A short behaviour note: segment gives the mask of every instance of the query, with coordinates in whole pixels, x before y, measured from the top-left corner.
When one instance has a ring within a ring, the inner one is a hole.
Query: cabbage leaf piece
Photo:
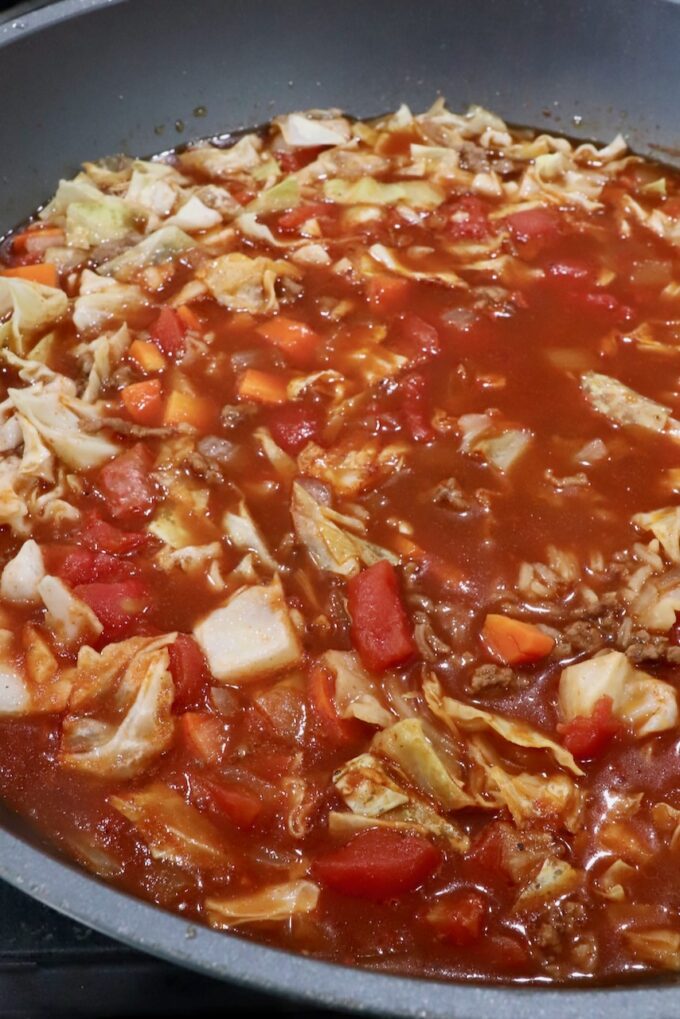
[[[174,720],[171,712],[175,689],[169,669],[169,655],[166,647],[151,646],[139,651],[129,664],[122,677],[113,699],[119,717],[114,721],[103,721],[96,717],[70,715],[64,720],[60,759],[65,766],[92,773],[101,777],[125,779],[139,775],[170,746],[174,732]]]
[[[285,211],[296,207],[300,202],[300,186],[297,178],[291,175],[271,187],[259,192],[256,198],[247,205],[245,214],[266,214]]]
[[[152,652],[165,647],[174,642],[177,633],[171,633],[158,637],[133,637],[123,641],[108,644],[99,652],[87,645],[80,648],[75,667],[68,672],[72,687],[69,706],[72,713],[87,711],[98,708],[104,699],[112,696],[120,685],[130,664],[142,652]],[[124,691],[136,685],[135,672],[132,679],[123,684]]]
[[[351,205],[363,204],[374,205],[393,205],[402,203],[412,208],[433,209],[444,201],[444,193],[426,181],[410,180],[387,183],[365,176],[353,181],[340,178],[328,180],[324,183],[324,196],[336,204]]]
[[[149,303],[142,290],[137,285],[121,283],[116,280],[85,269],[81,275],[79,296],[75,299],[72,319],[77,330],[84,333],[100,330],[104,325],[125,321],[128,315],[137,311]]]
[[[92,423],[99,419],[99,412],[90,405],[53,389],[37,386],[24,389],[9,389],[8,394],[18,412],[32,424],[46,444],[68,466],[76,470],[86,470],[101,465],[119,452],[119,445],[101,435],[84,431],[82,423],[84,419]]]
[[[514,912],[528,912],[538,909],[544,909],[547,902],[555,901],[568,895],[575,891],[583,883],[583,872],[574,868],[567,862],[558,858],[549,856],[544,861],[538,873],[521,891],[514,905]]]
[[[432,270],[415,270],[403,264],[399,259],[395,251],[381,244],[373,244],[369,250],[369,255],[374,262],[400,276],[420,281],[439,283],[452,288],[468,288],[467,282],[451,270],[436,271]],[[371,272],[376,273],[375,267]]]
[[[493,413],[488,412],[480,414],[469,414],[461,416],[457,421],[462,434],[461,450],[466,453],[479,455],[502,473],[506,473],[526,451],[531,442],[532,434],[525,430],[511,427],[496,419]]]
[[[75,596],[58,577],[47,575],[38,584],[38,591],[46,609],[45,624],[54,636],[56,641],[65,648],[71,648],[96,639],[103,632],[103,626],[95,614],[85,602]]]
[[[298,541],[305,547],[317,568],[347,577],[357,574],[362,564],[369,566],[385,558],[396,566],[399,558],[388,550],[372,543],[352,531],[362,526],[353,518],[342,515],[316,500],[302,484],[295,482],[292,489],[291,513]]]
[[[230,863],[229,852],[218,830],[194,807],[188,804],[179,793],[160,782],[154,782],[140,789],[123,794],[111,796],[109,801],[139,832],[154,859],[171,863],[183,869],[228,870]]]
[[[670,408],[636,392],[615,378],[591,371],[581,375],[581,389],[593,409],[607,417],[615,424],[626,426],[634,425],[649,431],[667,435],[680,442],[680,422],[672,418]]]
[[[662,969],[674,971],[680,970],[680,932],[671,928],[651,928],[644,930],[628,930],[623,932],[624,939],[630,952],[634,958]]]
[[[374,753],[365,753],[349,761],[334,773],[333,780],[336,789],[352,812],[353,818],[347,822],[340,821],[341,815],[336,814],[334,825],[337,831],[346,823],[351,831],[373,826],[393,826],[400,829],[408,828],[445,839],[454,850],[464,853],[469,847],[469,839],[465,832],[454,822],[444,818],[423,800],[409,792],[391,777],[382,761]]]
[[[334,111],[328,116],[313,116],[317,111],[291,113],[275,118],[274,122],[279,128],[286,144],[294,148],[304,148],[341,145],[349,141],[351,134],[350,125],[346,118],[334,115]]]
[[[403,467],[405,458],[405,447],[397,442],[382,447],[378,439],[350,437],[329,448],[324,448],[313,442],[308,442],[298,455],[297,462],[300,473],[315,477],[329,484],[337,495],[351,497],[380,484]]]
[[[388,727],[374,737],[371,746],[372,752],[386,758],[396,766],[419,791],[448,811],[474,806],[476,801],[465,789],[460,774],[454,774],[446,767],[426,733],[421,719],[408,718]]]
[[[231,595],[225,604],[209,613],[194,629],[194,635],[206,656],[212,674],[216,680],[225,683],[245,683],[273,674],[296,664],[301,659],[302,651],[297,633],[291,620],[280,579],[277,574],[270,583],[241,588]]]
[[[28,605],[40,604],[40,599],[39,585],[46,574],[41,550],[39,546],[32,538],[23,543],[19,550],[6,564],[0,577],[0,594],[5,601],[12,603],[22,603]]]
[[[510,719],[444,695],[441,683],[431,674],[424,680],[423,689],[429,709],[457,735],[459,729],[466,732],[481,733],[492,731],[511,744],[525,748],[544,749],[550,753],[557,763],[578,777],[585,774],[567,750],[525,722],[515,719]]]
[[[676,621],[676,612],[680,611],[680,568],[675,567],[660,574],[650,576],[638,592],[624,592],[624,597],[629,603],[630,613],[642,627],[654,631],[669,631]]]
[[[192,195],[178,210],[175,214],[166,221],[166,226],[172,226],[191,234],[204,231],[217,226],[222,222],[222,216],[220,212],[204,203],[198,195]]]
[[[179,157],[179,165],[191,173],[197,172],[205,176],[220,180],[227,179],[241,173],[252,171],[262,162],[262,139],[253,133],[242,136],[233,146],[223,148],[212,145],[203,145],[190,148],[181,153]]]
[[[223,527],[230,540],[240,551],[253,552],[264,566],[273,571],[278,570],[278,565],[272,556],[267,546],[263,535],[252,517],[244,500],[240,500],[237,512],[227,511],[224,515],[222,521]]]
[[[367,672],[354,652],[330,650],[322,654],[321,661],[335,678],[334,697],[336,709],[340,717],[347,719],[354,718],[382,728],[392,725],[394,717],[384,705],[380,696],[379,683]]]
[[[634,667],[622,652],[613,651],[567,667],[561,673],[559,685],[559,708],[563,721],[568,722],[579,716],[590,717],[599,699],[604,696],[611,698],[613,714],[631,726],[638,738],[669,729],[677,725],[678,717],[677,695],[673,686]]]
[[[205,909],[211,926],[221,929],[227,929],[254,923],[278,923],[290,920],[298,915],[309,914],[315,910],[319,896],[319,887],[309,880],[301,879],[268,886],[255,893],[224,899],[210,898],[205,900]]]
[[[256,313],[276,312],[279,306],[276,291],[276,282],[283,279],[299,279],[301,274],[299,269],[283,260],[274,260],[261,256],[251,258],[239,252],[233,252],[218,257],[204,264],[197,272],[197,278],[202,279],[219,304],[233,311]]]
[[[30,348],[31,340],[40,332],[44,332],[62,318],[68,309],[68,298],[61,289],[18,278],[0,276],[0,319],[11,313],[9,319],[0,326],[0,345],[8,345],[16,354],[25,355]]]
[[[98,274],[115,277],[119,280],[127,281],[140,269],[173,260],[186,251],[196,246],[196,242],[186,233],[176,225],[164,225],[116,257],[101,264],[97,267]]]
[[[669,506],[648,512],[638,513],[633,516],[632,521],[635,525],[643,530],[651,531],[658,540],[671,561],[675,563],[680,563],[680,506]]]

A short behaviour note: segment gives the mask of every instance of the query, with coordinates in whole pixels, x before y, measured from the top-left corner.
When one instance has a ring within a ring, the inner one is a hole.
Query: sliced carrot
[[[335,744],[341,744],[351,742],[364,737],[367,731],[365,725],[355,719],[342,719],[337,712],[334,697],[334,678],[323,665],[317,663],[312,666],[309,676],[307,691],[309,705],[324,738]]]
[[[281,404],[287,402],[287,383],[285,378],[274,374],[254,369],[247,369],[238,377],[237,388],[238,396],[242,399],[272,405]]]
[[[367,300],[372,307],[382,312],[394,312],[402,310],[405,306],[412,290],[411,282],[405,278],[384,274],[379,274],[370,278],[367,288]]]
[[[197,332],[202,332],[202,323],[194,312],[188,305],[184,304],[175,309],[177,314],[187,329]]]
[[[502,663],[507,665],[526,664],[547,656],[554,648],[555,640],[534,625],[499,614],[487,614],[482,630],[482,637],[487,647]]]
[[[128,351],[128,355],[136,361],[143,371],[148,372],[156,372],[161,371],[167,367],[167,362],[164,356],[155,344],[147,340],[136,339],[131,344]]]
[[[282,316],[277,316],[260,326],[256,331],[269,342],[278,347],[296,365],[306,365],[313,357],[321,341],[320,337],[310,326],[305,323]]]
[[[58,287],[58,275],[56,266],[50,263],[38,263],[34,264],[13,267],[2,270],[2,275],[19,278],[51,287]]]
[[[215,406],[210,399],[174,389],[168,398],[162,423],[167,426],[174,426],[185,423],[190,425],[200,430],[204,430],[208,428],[214,423],[216,415]]]
[[[153,427],[160,424],[163,418],[163,404],[161,383],[159,379],[155,378],[128,385],[120,393],[122,403],[130,416],[136,423]]]

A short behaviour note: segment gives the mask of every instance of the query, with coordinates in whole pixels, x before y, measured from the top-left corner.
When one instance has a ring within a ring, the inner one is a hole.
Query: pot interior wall
[[[480,102],[514,122],[606,140],[622,129],[636,149],[680,146],[676,93],[680,7],[670,0],[579,0],[566,4],[550,0],[370,0],[339,0],[331,5],[310,0],[193,0],[121,0],[109,4],[91,0],[67,0],[32,16],[0,27],[0,92],[3,96],[0,233],[10,228],[53,192],[57,176],[72,174],[82,160],[119,152],[146,155],[198,137],[263,122],[279,111],[336,105],[356,115],[379,114],[405,101],[421,110],[443,93],[455,109]]]

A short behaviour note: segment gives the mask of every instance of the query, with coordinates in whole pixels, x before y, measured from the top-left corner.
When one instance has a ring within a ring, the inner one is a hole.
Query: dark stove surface
[[[0,881],[0,1019],[128,1019],[132,1017],[185,1017],[242,1016],[295,1017],[299,1019],[343,1019],[339,1014],[304,1008],[294,1003],[249,991],[195,974],[134,951],[65,918]]]

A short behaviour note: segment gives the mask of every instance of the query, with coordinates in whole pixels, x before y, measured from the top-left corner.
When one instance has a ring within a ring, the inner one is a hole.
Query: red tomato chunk
[[[403,663],[415,655],[416,649],[408,618],[401,600],[396,570],[388,561],[382,560],[349,580],[347,587],[348,607],[352,622],[351,629],[353,643],[366,667],[378,672]]]
[[[99,485],[105,500],[109,514],[116,519],[123,519],[147,514],[153,507],[156,497],[156,493],[150,477],[152,461],[147,449],[140,443],[120,455],[102,468],[99,477]]]
[[[591,717],[577,716],[567,723],[558,725],[558,731],[562,736],[564,746],[580,761],[595,758],[605,751],[615,736],[622,731],[623,725],[612,714],[613,702],[610,696],[603,696],[596,702]]]
[[[377,901],[391,899],[413,891],[424,883],[440,866],[442,858],[440,851],[428,840],[418,835],[375,827],[356,835],[344,846],[317,859],[312,868],[314,876],[326,887],[340,894]]]

